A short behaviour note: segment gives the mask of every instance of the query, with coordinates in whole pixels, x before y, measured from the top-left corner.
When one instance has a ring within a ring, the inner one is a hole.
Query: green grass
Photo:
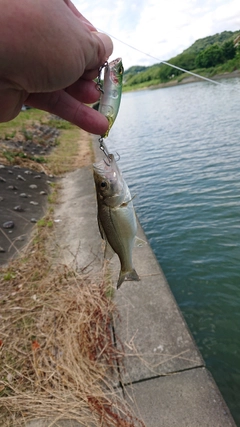
[[[31,160],[38,163],[46,163],[47,161],[47,159],[45,157],[41,156],[33,156],[28,154],[21,151],[17,152],[8,150],[3,150],[2,153],[3,157],[4,157],[8,160],[10,164],[15,164],[15,162],[16,158],[27,159]]]
[[[80,130],[75,126],[69,123],[68,129],[63,129],[59,137],[59,144],[57,148],[51,152],[48,158],[48,166],[54,175],[62,174],[68,172],[72,170],[75,159],[79,149]]]
[[[68,130],[66,129],[71,129],[73,125],[70,123],[64,120],[52,119],[50,119],[47,124],[51,127],[54,127],[58,129],[63,129]]]
[[[53,226],[53,222],[52,220],[48,220],[45,218],[43,218],[38,221],[37,222],[37,226],[40,227],[45,227],[52,228]]]
[[[11,140],[16,134],[16,130],[11,131],[13,132],[7,133],[5,134],[4,139],[7,140]]]
[[[1,138],[5,139],[5,135],[9,136],[7,137],[12,137],[16,135],[16,132],[20,130],[25,126],[34,122],[43,123],[47,121],[48,113],[35,109],[31,109],[19,113],[19,115],[11,121],[3,123],[0,123],[0,138]]]
[[[7,271],[4,275],[3,278],[6,282],[7,281],[14,279],[16,276],[15,272],[11,271]]]
[[[161,83],[158,78],[153,80],[147,81],[142,83],[130,86],[126,85],[123,86],[123,92],[127,92],[136,90],[141,89],[148,88],[154,86],[155,86]]]

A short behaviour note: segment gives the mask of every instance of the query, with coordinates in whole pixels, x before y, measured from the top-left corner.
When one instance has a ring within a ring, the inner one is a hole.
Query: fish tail
[[[117,289],[119,289],[121,285],[125,280],[128,281],[139,281],[140,279],[135,269],[130,270],[132,271],[124,272],[120,271],[119,278],[117,284]]]

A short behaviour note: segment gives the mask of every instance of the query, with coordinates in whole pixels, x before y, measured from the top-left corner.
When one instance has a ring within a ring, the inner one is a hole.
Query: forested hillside
[[[167,62],[183,69],[198,73],[210,77],[216,74],[233,71],[240,68],[240,47],[234,45],[234,41],[239,34],[240,36],[240,30],[235,32],[227,31],[203,38],[196,41],[187,49],[180,54],[168,60]],[[132,90],[136,88],[150,86],[168,82],[172,80],[182,80],[187,75],[182,71],[164,64],[159,63],[149,67],[139,66],[134,66],[125,71],[124,76],[124,90]]]
[[[206,38],[199,39],[193,43],[190,47],[183,51],[183,53],[192,53],[196,54],[213,44],[218,44],[220,45],[227,41],[232,40],[233,40],[240,34],[240,30],[233,32],[229,31],[225,31],[221,33],[218,33],[214,35],[205,37]]]

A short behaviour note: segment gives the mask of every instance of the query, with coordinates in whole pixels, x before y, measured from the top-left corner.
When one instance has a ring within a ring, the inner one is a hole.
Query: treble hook
[[[118,157],[116,160],[117,163],[120,159],[121,158],[118,152],[116,152],[116,154]]]
[[[98,141],[99,141],[100,146],[99,147],[103,152],[107,158],[110,164],[111,160],[111,159],[107,149],[104,143],[104,141],[102,137],[100,137]],[[105,162],[109,167],[110,165]]]
[[[106,60],[105,63],[99,67],[97,81],[96,86],[97,90],[99,90],[103,95],[104,91],[104,90],[102,86],[101,77],[101,73],[104,68],[108,67],[108,63]]]

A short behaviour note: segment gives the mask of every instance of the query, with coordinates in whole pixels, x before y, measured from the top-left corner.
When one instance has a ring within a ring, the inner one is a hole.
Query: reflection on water
[[[119,115],[111,131],[107,142],[109,149],[120,154],[120,166],[129,185],[132,194],[136,194],[135,207],[141,223],[203,356],[234,416],[240,427],[240,363],[239,340],[240,318],[240,282],[239,278],[240,238],[240,169],[239,104],[240,78],[222,81],[225,86],[217,86],[204,82],[157,90],[150,90],[124,94]]]

